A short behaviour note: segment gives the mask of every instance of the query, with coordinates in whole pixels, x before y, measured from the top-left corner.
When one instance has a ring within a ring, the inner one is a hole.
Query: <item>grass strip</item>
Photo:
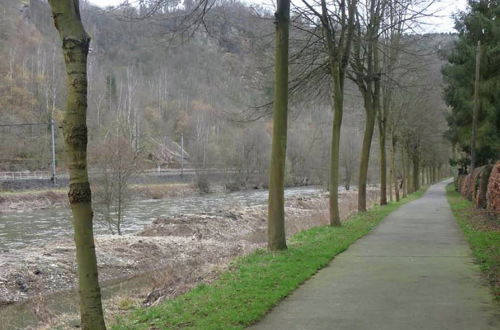
[[[231,263],[230,268],[211,284],[201,284],[187,293],[154,307],[137,309],[127,316],[118,319],[113,329],[241,329],[258,321],[273,307],[305,281],[330,262],[338,254],[345,250],[355,241],[366,234],[390,213],[403,204],[420,197],[424,191],[419,191],[398,202],[394,202],[384,206],[377,206],[364,213],[354,214],[340,227],[321,226],[300,232],[290,238],[287,251],[275,253],[260,249],[249,255],[237,259]]]
[[[500,227],[499,220],[489,216],[483,211],[476,209],[473,203],[460,195],[455,189],[453,184],[449,184],[446,188],[448,201],[453,213],[467,240],[472,251],[474,257],[487,281],[491,287],[495,300],[500,303]]]

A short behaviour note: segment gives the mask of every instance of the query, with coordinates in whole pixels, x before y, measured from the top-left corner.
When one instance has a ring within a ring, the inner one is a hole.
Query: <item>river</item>
[[[229,208],[251,206],[265,204],[268,200],[268,190],[247,190],[230,193],[218,193],[161,199],[132,200],[126,208],[122,224],[122,230],[125,234],[139,231],[158,217],[170,217],[188,213],[201,214],[208,214]],[[34,246],[47,242],[47,238],[54,239],[70,235],[72,231],[70,212],[68,207],[54,207],[52,208],[12,213],[0,214],[0,251],[10,249],[17,249],[29,246]],[[309,186],[311,187],[300,187],[286,188],[285,193],[286,197],[297,195],[306,195],[320,192],[320,187]],[[107,226],[97,212],[94,223],[94,229],[96,233],[109,233]]]

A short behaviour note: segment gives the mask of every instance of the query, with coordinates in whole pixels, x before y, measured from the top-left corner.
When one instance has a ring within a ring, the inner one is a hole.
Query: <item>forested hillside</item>
[[[185,160],[189,167],[238,168],[238,173],[234,179],[240,185],[250,176],[259,175],[265,183],[270,150],[270,103],[272,99],[272,13],[235,2],[225,2],[210,12],[204,27],[191,27],[179,32],[168,18],[169,8],[164,8],[151,17],[144,17],[150,8],[123,7],[107,11],[82,2],[82,19],[92,39],[89,60],[89,84],[88,115],[90,163],[99,166],[98,155],[118,145],[140,161],[142,169],[179,167],[181,135],[184,139]],[[52,117],[61,126],[61,115],[65,97],[62,56],[58,51],[59,44],[50,17],[49,5],[41,0],[22,1],[9,0],[1,2],[0,91],[1,124],[48,123]],[[328,80],[319,78],[314,83],[298,85],[292,98],[287,167],[289,183],[316,182],[327,178],[332,114],[329,105]],[[50,167],[50,125],[2,127],[2,170],[44,170]],[[441,83],[439,71],[441,64],[437,50],[451,40],[448,35],[418,36],[418,48],[407,60],[413,67],[416,62],[424,71],[411,70],[411,80],[427,80],[412,93],[419,94],[423,91],[432,95],[433,102],[429,121],[442,122],[444,109],[438,88]],[[354,84],[347,82],[346,112],[341,150],[342,183],[349,184],[355,182],[364,119],[362,98]],[[298,82],[308,69],[304,67],[305,59],[297,55],[292,64],[292,79]],[[376,148],[372,148],[369,182],[376,182],[378,177]],[[303,34],[291,41],[294,52],[299,55],[306,42]],[[61,134],[57,134],[57,154],[58,168],[64,169]]]

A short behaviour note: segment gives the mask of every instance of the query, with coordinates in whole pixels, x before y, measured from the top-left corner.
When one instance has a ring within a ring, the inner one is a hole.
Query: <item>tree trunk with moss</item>
[[[273,251],[286,249],[284,202],[285,165],[286,161],[287,129],[288,97],[288,66],[289,32],[290,0],[278,0],[278,6],[275,15],[276,31],[275,70],[273,120],[272,154],[271,158],[269,188],[268,223],[268,246],[269,250]]]
[[[81,21],[78,0],[49,0],[55,25],[61,38],[67,76],[67,101],[63,124],[64,139],[70,180],[68,197],[73,217],[74,233],[79,284],[81,323],[81,329],[96,330],[105,329],[98,275],[92,223],[93,215],[91,203],[91,192],[88,178],[87,163],[87,129],[86,122],[87,100],[87,57],[89,48],[90,38],[85,31]]]

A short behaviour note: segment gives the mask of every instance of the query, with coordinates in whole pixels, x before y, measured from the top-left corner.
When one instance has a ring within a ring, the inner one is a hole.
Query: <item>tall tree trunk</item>
[[[392,149],[392,138],[391,140],[391,148],[389,148],[389,166],[388,185],[387,184],[388,188],[389,201],[392,202],[394,201],[393,194],[393,190],[394,174],[395,170],[393,167],[392,161],[394,157]]]
[[[400,200],[400,190],[399,183],[397,179],[397,176],[395,176],[394,186],[395,194],[395,198],[396,202],[399,202]]]
[[[408,193],[409,193],[410,185],[409,186],[410,180],[409,163],[406,150],[403,146],[402,151],[402,155],[403,165],[402,163],[404,173],[403,184],[404,182],[403,189],[403,198],[407,197]]]
[[[380,169],[380,179],[381,183],[380,192],[380,205],[387,205],[387,172],[386,149],[386,132],[385,125],[383,121],[383,118],[379,118],[378,122],[379,132]]]
[[[408,178],[408,193],[410,194],[414,192],[414,186],[415,188],[413,181],[414,176],[412,173],[412,160],[409,154],[409,152],[407,155],[408,159],[407,163],[408,169],[407,168]]]
[[[381,84],[380,80],[381,74],[380,69],[378,43],[378,39],[376,36],[379,24],[375,22],[373,31],[370,34],[368,51],[371,55],[369,58],[368,73],[374,76],[368,78],[369,80],[368,87],[363,94],[366,117],[365,130],[363,139],[359,178],[358,183],[359,188],[358,199],[358,212],[365,212],[367,208],[366,205],[366,191],[368,170],[370,153],[376,117],[376,114],[380,112],[381,106],[380,102]],[[378,21],[379,17],[374,20]]]
[[[419,174],[420,170],[419,165],[419,160],[417,155],[413,155],[412,159],[413,169],[413,183],[412,192],[415,192],[419,190],[420,188],[420,178]]]
[[[393,136],[391,140],[391,150],[390,152],[391,156],[391,175],[392,181],[394,185],[394,189],[396,202],[398,202],[400,198],[399,193],[399,185],[397,176],[396,163],[396,148],[397,140],[395,136]],[[392,191],[391,193],[391,202],[392,200]]]
[[[472,174],[476,165],[476,146],[477,124],[478,116],[480,108],[479,90],[480,80],[480,72],[481,50],[481,43],[478,39],[476,50],[475,69],[474,96],[473,94],[473,111],[471,133],[471,143],[470,170],[470,174]],[[473,184],[471,179],[469,184]]]
[[[268,247],[270,251],[283,250],[287,248],[286,243],[284,205],[284,189],[287,133],[288,91],[288,66],[289,32],[290,0],[278,0],[277,12],[275,13],[276,23],[276,27],[275,74],[273,124],[272,153],[271,157],[269,191],[268,220]]]
[[[360,161],[360,165],[358,185],[358,212],[364,212],[367,210],[366,205],[366,191],[369,160],[371,144],[374,130],[375,122],[375,115],[373,107],[369,100],[367,104],[365,100],[365,106],[366,120],[364,133],[361,154]]]
[[[335,36],[332,32],[332,27],[329,16],[326,0],[321,0],[322,15],[321,20],[327,47],[331,78],[331,88],[332,104],[334,115],[332,131],[330,171],[330,195],[329,202],[330,226],[341,226],[339,210],[338,196],[339,176],[340,142],[342,120],[343,114],[344,92],[345,70],[348,64],[353,36],[356,7],[357,0],[347,1],[347,13],[344,0],[340,1],[341,11],[341,15],[348,21],[339,27],[342,35],[345,33],[344,37],[338,39],[338,44],[335,44],[336,40]],[[349,174],[348,183],[350,180],[350,172]]]
[[[331,154],[330,175],[330,196],[329,200],[330,226],[341,226],[339,210],[338,196],[339,176],[340,137],[343,112],[343,89],[342,87],[343,83],[340,76],[338,64],[332,64],[333,86],[334,90],[332,95],[334,108],[334,116],[332,128]]]
[[[61,37],[67,75],[67,102],[63,125],[63,131],[69,171],[69,191],[68,195],[73,217],[74,233],[78,270],[80,301],[81,325],[82,329],[96,330],[105,329],[95,250],[92,219],[91,192],[88,177],[86,153],[87,149],[87,130],[86,121],[87,99],[87,61],[90,39],[83,27],[80,16],[78,0],[49,0],[55,25]]]

